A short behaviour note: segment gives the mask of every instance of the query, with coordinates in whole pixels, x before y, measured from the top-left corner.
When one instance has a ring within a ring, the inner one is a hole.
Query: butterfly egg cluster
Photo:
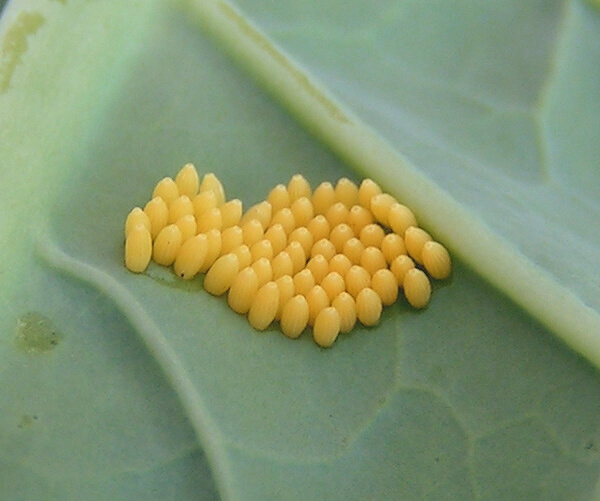
[[[172,266],[176,274],[184,280],[191,280],[199,273],[205,273],[204,288],[215,296],[227,294],[227,301],[232,310],[247,317],[250,324],[257,330],[264,330],[276,321],[287,338],[298,338],[309,326],[317,345],[331,347],[340,333],[350,332],[358,322],[366,326],[375,326],[379,321],[384,307],[395,303],[401,293],[413,308],[425,308],[431,297],[431,279],[444,280],[451,274],[451,259],[445,247],[419,226],[411,210],[386,193],[373,180],[365,179],[359,186],[345,177],[335,183],[323,182],[313,190],[302,175],[292,176],[287,185],[279,184],[272,189],[265,200],[244,211],[240,199],[226,200],[223,186],[214,174],[206,174],[201,181],[193,164],[186,164],[174,179],[167,177],[158,182],[149,201],[143,209],[136,207],[128,214],[125,225],[125,265],[131,272],[142,273],[152,260],[164,266]]]

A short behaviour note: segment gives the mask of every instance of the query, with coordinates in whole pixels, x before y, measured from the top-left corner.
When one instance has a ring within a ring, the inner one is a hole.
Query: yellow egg
[[[338,310],[332,306],[321,309],[314,322],[313,333],[313,339],[318,345],[325,348],[331,346],[335,341],[340,331],[340,316]]]
[[[243,244],[229,251],[234,253],[238,256],[238,260],[240,264],[240,268],[242,269],[252,264],[252,256],[250,250],[248,246]]]
[[[144,208],[144,212],[150,221],[151,225],[151,235],[154,240],[160,231],[168,224],[169,211],[166,202],[160,197],[155,197],[147,203]]]
[[[331,228],[332,228],[341,223],[346,223],[348,219],[349,212],[349,208],[341,202],[336,202],[328,209],[325,216]]]
[[[385,232],[383,228],[379,224],[371,223],[364,226],[360,231],[359,238],[365,247],[380,247],[383,240],[385,236]]]
[[[184,242],[197,234],[197,226],[195,218],[192,214],[188,214],[179,218],[175,223],[180,229],[182,234],[182,242]]]
[[[405,296],[411,306],[418,308],[424,308],[429,302],[431,294],[431,284],[426,274],[421,269],[414,268],[407,271],[404,278],[403,286]]]
[[[264,234],[264,238],[270,241],[271,243],[274,255],[276,255],[280,252],[284,250],[288,243],[288,238],[282,225],[280,224],[275,224],[270,226]]]
[[[279,293],[277,284],[270,280],[259,288],[251,305],[248,315],[248,322],[257,330],[265,330],[272,322],[275,318],[279,304]]]
[[[313,275],[316,284],[320,284],[322,280],[329,272],[329,265],[328,260],[321,254],[319,254],[314,257],[310,259],[306,265],[306,268],[310,270]]]
[[[132,229],[137,225],[141,224],[146,227],[151,234],[152,226],[150,220],[147,214],[139,207],[135,207],[135,208],[131,210],[126,219],[125,226],[125,237],[127,237]]]
[[[283,334],[292,339],[295,339],[299,337],[307,326],[309,317],[309,305],[304,295],[297,294],[286,302],[282,310],[280,322],[280,326]]]
[[[172,201],[169,206],[169,214],[168,223],[171,224],[176,222],[177,220],[186,215],[193,215],[194,212],[192,203],[190,199],[187,195],[182,195]]]
[[[328,182],[323,182],[316,188],[312,196],[312,201],[315,215],[325,215],[327,211],[335,202],[335,193],[334,188],[332,184]]]
[[[289,242],[296,241],[300,243],[306,255],[310,255],[310,252],[314,243],[314,239],[312,234],[307,227],[298,227],[291,232],[288,238]]]
[[[370,210],[360,205],[355,205],[350,208],[348,216],[348,223],[353,230],[355,236],[360,235],[360,232],[365,226],[374,222],[374,218]]]
[[[339,273],[343,278],[351,267],[353,263],[350,260],[345,254],[337,254],[329,260],[329,268],[330,272],[335,272]]]
[[[216,207],[204,213],[196,220],[197,224],[197,229],[198,233],[205,233],[213,229],[222,230],[222,217],[220,209]]]
[[[196,220],[201,219],[204,214],[207,213],[213,209],[217,208],[217,200],[215,195],[213,191],[204,191],[196,195],[192,200],[193,209]]]
[[[371,202],[370,209],[374,216],[376,221],[385,226],[389,227],[389,210],[393,204],[397,203],[397,200],[391,195],[386,193],[382,193],[372,197]]]
[[[371,277],[371,288],[380,296],[382,304],[386,306],[392,305],[397,299],[398,295],[398,282],[393,272],[386,268],[377,270]]]
[[[336,308],[340,316],[340,332],[345,333],[349,332],[354,328],[357,317],[355,300],[348,292],[344,291],[339,294],[332,302],[332,306]]]
[[[205,233],[207,241],[207,253],[203,264],[200,269],[200,273],[205,273],[212,265],[221,254],[222,243],[222,239],[221,232],[217,229],[212,229]]]
[[[218,207],[224,204],[226,200],[225,192],[224,191],[223,186],[218,178],[212,173],[208,173],[204,175],[201,185],[199,189],[200,192],[208,191],[212,191],[215,195],[217,206]]]
[[[369,246],[371,247],[366,247],[361,256],[360,264],[371,276],[378,270],[383,269],[387,267],[387,263],[383,254],[381,250],[377,247]]]
[[[266,239],[262,239],[251,246],[250,249],[252,257],[253,262],[263,257],[269,260],[273,259],[273,251],[272,246],[270,241]]]
[[[164,227],[158,234],[154,242],[153,249],[153,258],[156,263],[165,266],[169,266],[173,263],[182,244],[182,236],[181,231],[178,226],[174,224],[171,224]]]
[[[256,243],[264,238],[264,231],[262,225],[258,220],[254,219],[246,222],[245,224],[241,225],[243,233],[243,241],[249,248]]]
[[[292,277],[289,275],[283,275],[275,280],[279,291],[279,304],[275,319],[278,320],[280,319],[285,305],[295,294],[294,283]]]
[[[328,296],[324,289],[319,285],[315,285],[305,296],[307,300],[309,307],[309,314],[308,325],[313,326],[316,318],[320,311],[330,305],[330,301]]]
[[[316,284],[315,279],[311,271],[307,267],[297,273],[293,277],[293,281],[295,293],[298,294],[306,295],[312,288]]]
[[[233,281],[228,293],[228,304],[232,310],[240,314],[246,314],[249,310],[259,287],[259,282],[258,277],[255,271],[252,267],[247,266],[240,271]]]
[[[266,200],[271,204],[273,213],[277,212],[283,208],[289,208],[291,203],[289,194],[286,186],[282,184],[278,184],[271,190]]]
[[[411,269],[415,268],[415,264],[413,260],[407,255],[398,255],[392,262],[390,266],[390,270],[395,276],[398,283],[400,287],[403,287],[404,278],[407,272]]]
[[[248,209],[241,218],[240,223],[242,227],[248,222],[252,220],[259,220],[264,232],[267,229],[271,222],[272,216],[273,214],[271,204],[266,201],[258,203]]]
[[[294,266],[292,260],[290,256],[286,251],[282,251],[273,258],[272,263],[273,279],[275,280],[284,275],[292,275],[294,270]]]
[[[281,224],[287,236],[297,227],[294,215],[290,208],[282,208],[274,214],[270,224],[273,225],[277,224]]]
[[[290,180],[287,186],[287,188],[290,198],[290,203],[292,203],[299,198],[304,197],[311,198],[311,189],[310,185],[306,179],[300,174],[295,174]]]
[[[152,240],[150,232],[146,225],[139,223],[130,228],[125,243],[125,264],[127,269],[135,273],[140,273],[146,270],[152,255]]]
[[[422,257],[422,250],[425,243],[432,240],[431,235],[422,229],[417,227],[412,226],[407,228],[404,234],[404,241],[406,249],[408,253],[414,261],[420,264],[423,264]]]
[[[182,167],[176,176],[175,181],[180,194],[187,195],[191,200],[195,197],[199,189],[199,177],[196,169],[192,163],[188,163]]]
[[[324,215],[317,215],[307,224],[307,228],[313,236],[313,243],[323,238],[328,238],[331,228],[329,223]]]
[[[199,234],[186,240],[181,246],[178,252],[173,265],[175,273],[181,278],[185,280],[190,280],[194,278],[200,270],[205,260],[207,253],[207,239],[205,234]]]
[[[239,225],[242,216],[243,206],[241,200],[237,199],[233,199],[224,203],[220,208],[222,220],[222,228],[224,229]]]
[[[291,203],[290,209],[294,215],[295,223],[297,227],[305,226],[314,216],[314,212],[313,205],[310,199],[306,197],[300,197]]]
[[[152,198],[159,197],[163,199],[166,203],[168,207],[171,202],[180,196],[180,193],[175,181],[169,177],[165,177],[158,182],[155,187],[153,191]]]
[[[311,250],[311,258],[319,254],[324,256],[328,262],[336,253],[336,249],[333,243],[328,239],[324,238],[314,243],[314,244]]]
[[[365,248],[364,244],[357,238],[353,237],[344,243],[342,251],[344,255],[346,255],[353,264],[359,264],[363,252]]]
[[[394,232],[403,237],[406,229],[412,226],[416,227],[418,226],[417,221],[412,211],[404,205],[399,203],[394,203],[390,208],[388,214],[389,225]]]
[[[346,289],[355,299],[360,291],[365,288],[370,287],[371,283],[371,277],[369,273],[366,269],[362,267],[357,265],[353,265],[347,273],[345,277]]]
[[[332,272],[330,271],[322,280],[320,284],[327,294],[331,302],[332,300],[342,292],[346,290],[345,281],[342,275],[337,272]]]
[[[261,258],[251,264],[258,278],[258,283],[259,287],[272,280],[273,278],[273,274],[271,262],[266,258]]]
[[[387,263],[390,264],[394,259],[400,255],[406,254],[406,250],[403,238],[395,233],[388,233],[383,239],[380,246]]]
[[[356,308],[358,320],[365,326],[374,326],[379,322],[382,311],[382,304],[380,296],[372,289],[367,287],[361,290],[356,297]]]
[[[338,180],[335,189],[335,201],[343,203],[346,207],[350,208],[358,203],[358,188],[355,183],[347,178],[343,177]]]
[[[370,210],[371,201],[374,196],[382,193],[382,191],[378,184],[371,179],[366,178],[362,181],[359,188],[358,195],[359,204],[364,207]]]
[[[450,275],[452,266],[450,256],[446,248],[440,243],[432,241],[429,241],[424,244],[421,255],[422,260],[426,270],[434,279],[447,279]]]
[[[344,245],[350,238],[354,238],[354,232],[348,224],[344,223],[341,223],[332,228],[329,239],[333,244],[337,253],[341,253]]]
[[[206,291],[213,295],[218,296],[222,295],[230,288],[239,271],[239,262],[236,254],[232,253],[228,253],[221,256],[215,261],[206,274],[203,284]]]
[[[243,229],[239,226],[236,225],[228,227],[221,232],[222,243],[221,250],[221,254],[225,254],[231,252],[236,249],[243,244]]]
[[[285,250],[290,256],[292,260],[293,264],[293,273],[296,273],[305,267],[306,261],[306,255],[302,246],[299,242],[295,241],[291,241],[288,245]]]

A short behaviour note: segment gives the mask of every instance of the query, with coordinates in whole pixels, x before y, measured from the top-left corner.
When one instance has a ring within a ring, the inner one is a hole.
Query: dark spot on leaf
[[[35,421],[39,420],[37,415],[23,414],[20,418],[18,424],[17,423],[17,428],[22,429],[27,428],[33,425]]]
[[[61,335],[55,330],[51,320],[47,317],[37,312],[28,312],[17,319],[16,338],[17,347],[29,352],[48,352],[55,348],[59,343],[61,339]]]

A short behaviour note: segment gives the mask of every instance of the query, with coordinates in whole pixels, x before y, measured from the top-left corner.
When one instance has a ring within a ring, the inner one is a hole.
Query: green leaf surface
[[[0,301],[0,452],[0,498],[5,499],[592,499],[600,472],[600,379],[597,369],[553,336],[561,330],[541,315],[529,316],[545,298],[538,277],[547,276],[570,294],[566,306],[582,303],[598,311],[598,140],[598,11],[580,2],[521,2],[499,6],[461,2],[354,2],[238,2],[245,12],[323,82],[318,85],[224,2],[28,0],[9,4],[0,22],[0,180],[5,191],[0,200],[0,279],[3,292]],[[317,348],[308,335],[292,342],[273,329],[258,334],[221,299],[204,293],[200,280],[184,284],[169,271],[153,265],[145,275],[133,275],[123,268],[123,221],[130,208],[146,203],[156,182],[189,161],[220,176],[228,194],[249,205],[264,198],[271,187],[299,171],[314,184],[343,176],[360,179],[354,168],[380,179],[385,187],[414,199],[422,223],[458,250],[453,278],[435,289],[430,307],[418,313],[401,303],[386,309],[380,325],[341,337],[330,351]],[[536,263],[523,299],[491,285],[500,271],[464,251],[459,235],[482,235],[482,249],[499,242],[526,262]],[[342,131],[360,126],[360,118],[372,127],[365,140],[376,147],[367,159]],[[406,154],[393,172],[377,166],[387,147]],[[459,229],[472,221],[484,221],[470,233]],[[320,89],[329,88],[345,106],[341,107]],[[269,59],[273,71],[259,71],[261,59]],[[299,112],[296,94],[311,105]],[[573,310],[566,309],[566,322],[577,322]],[[451,208],[441,216],[429,206]],[[591,347],[600,333],[589,331]]]

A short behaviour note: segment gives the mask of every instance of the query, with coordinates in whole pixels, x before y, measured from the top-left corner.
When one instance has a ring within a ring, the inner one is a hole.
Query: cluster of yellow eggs
[[[201,182],[194,165],[186,164],[173,179],[167,176],[156,184],[152,198],[143,209],[136,207],[128,214],[125,226],[125,265],[130,271],[138,273],[145,271],[151,259],[163,266],[173,266],[174,272],[184,280],[191,280],[199,273],[204,273],[204,289],[217,296],[227,293],[228,304],[238,314],[247,314],[251,326],[262,331],[277,320],[285,336],[298,338],[307,327],[311,325],[315,342],[324,347],[331,346],[339,334],[351,331],[357,320],[368,327],[378,324],[384,306],[394,304],[401,289],[410,306],[424,308],[432,295],[429,277],[443,280],[451,274],[451,261],[447,250],[419,226],[412,211],[389,194],[384,193],[374,181],[366,179],[358,186],[347,178],[340,178],[335,185],[324,181],[314,191],[302,175],[294,175],[286,185],[280,184],[272,189],[265,200],[244,211],[240,199],[226,200],[222,184],[213,173],[205,174]]]

